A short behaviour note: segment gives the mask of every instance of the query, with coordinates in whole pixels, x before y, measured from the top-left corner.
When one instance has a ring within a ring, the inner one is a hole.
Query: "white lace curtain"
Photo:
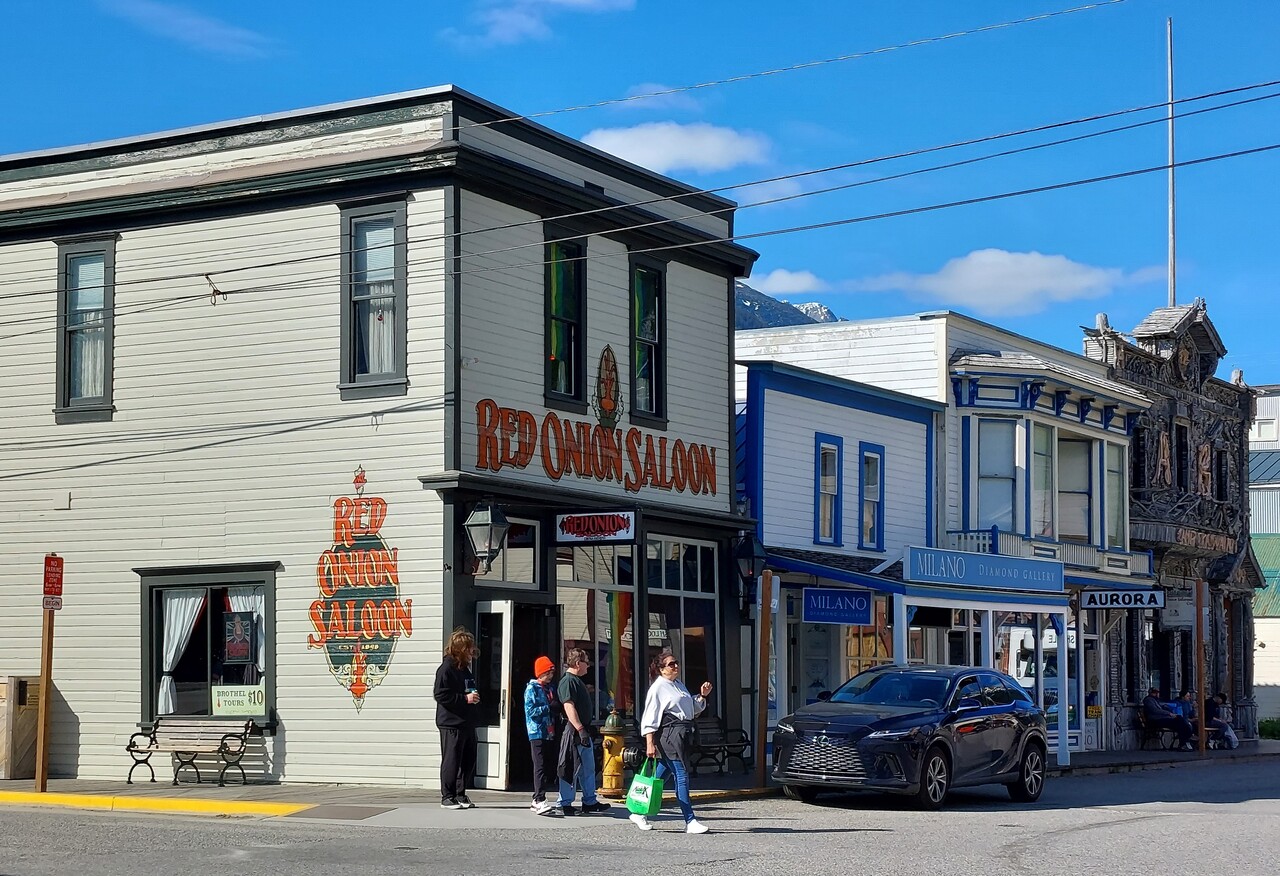
[[[353,276],[352,290],[356,313],[355,325],[357,334],[357,372],[361,374],[387,374],[395,371],[395,325],[397,316],[395,306],[394,272],[395,268],[394,217],[384,216],[358,222],[353,228]]]
[[[232,612],[252,612],[256,634],[256,646],[255,665],[246,668],[245,683],[251,685],[260,683],[265,666],[265,640],[266,632],[263,622],[263,616],[265,608],[265,591],[263,587],[243,586],[227,588],[227,598]]]
[[[162,592],[164,619],[163,642],[163,663],[157,705],[157,714],[173,714],[177,708],[176,697],[176,686],[172,674],[187,648],[206,603],[206,590],[201,589],[169,589]]]

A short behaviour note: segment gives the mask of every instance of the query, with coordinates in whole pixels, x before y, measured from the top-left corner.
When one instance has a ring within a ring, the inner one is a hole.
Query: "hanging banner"
[[[1163,590],[1153,589],[1149,590],[1086,590],[1081,593],[1080,605],[1081,609],[1126,609],[1165,608],[1165,594]]]
[[[865,626],[871,625],[873,592],[861,591],[838,588],[803,588],[802,622]]]

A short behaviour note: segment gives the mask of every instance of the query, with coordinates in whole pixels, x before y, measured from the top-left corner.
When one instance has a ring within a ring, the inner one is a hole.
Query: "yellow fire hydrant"
[[[625,796],[623,776],[624,723],[615,710],[611,709],[610,714],[606,719],[602,728],[604,760],[602,775],[602,786],[597,793],[602,796],[620,799]]]

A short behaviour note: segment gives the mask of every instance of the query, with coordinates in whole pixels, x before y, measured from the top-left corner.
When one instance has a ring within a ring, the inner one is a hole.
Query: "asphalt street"
[[[341,873],[416,874],[644,874],[687,869],[701,876],[771,874],[971,874],[1118,873],[1134,876],[1199,873],[1270,876],[1280,855],[1280,763],[1273,760],[1053,780],[1038,805],[1013,804],[1002,789],[956,792],[941,813],[921,813],[897,798],[866,795],[823,797],[816,806],[776,799],[704,804],[698,814],[713,830],[704,836],[685,836],[677,818],[662,818],[648,834],[634,829],[622,812],[551,824],[530,813],[517,827],[478,829],[463,827],[471,813],[457,813],[459,828],[381,827],[359,822],[326,822],[303,818],[247,819],[141,816],[30,808],[0,808],[0,876],[153,876],[189,873],[204,876],[299,876]]]

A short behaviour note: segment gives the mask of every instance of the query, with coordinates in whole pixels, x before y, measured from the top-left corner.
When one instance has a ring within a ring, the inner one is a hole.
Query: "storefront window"
[[[847,678],[860,672],[878,665],[892,662],[892,632],[889,626],[888,605],[885,597],[874,597],[873,602],[873,624],[869,626],[853,626],[845,627],[845,648],[847,664]]]
[[[670,648],[681,664],[681,679],[694,689],[704,681],[711,681],[719,692],[719,641],[717,604],[718,582],[718,553],[715,544],[652,537],[646,542],[645,553],[648,602],[646,666],[665,648]],[[719,698],[713,697],[713,707]]]
[[[538,525],[535,521],[510,519],[510,527],[504,548],[493,561],[490,570],[486,573],[477,568],[475,574],[476,583],[482,585],[500,585],[504,587],[537,590],[541,584],[538,573],[539,539]]]
[[[214,585],[206,574],[189,577],[168,576],[164,579],[144,577],[144,666],[148,684],[143,699],[145,720],[166,714],[253,717],[264,718],[270,713],[269,656],[273,653],[268,610],[268,592],[275,581],[226,581]]]
[[[578,647],[591,655],[591,666],[584,680],[595,701],[595,722],[598,726],[614,708],[625,718],[635,718],[633,550],[632,545],[594,545],[578,547],[563,546],[557,549],[557,598],[562,614],[564,651]]]
[[[1036,655],[1037,615],[1013,613],[1007,616],[1000,625],[996,641],[996,668],[1011,676],[1035,701],[1038,681],[1043,692],[1043,706],[1047,712],[1050,731],[1055,731],[1059,698],[1058,659],[1059,635],[1046,618],[1041,623],[1041,659],[1037,665]],[[1068,728],[1074,730],[1080,729],[1081,711],[1079,707],[1080,691],[1077,676],[1077,631],[1072,620],[1067,632],[1068,710]]]

